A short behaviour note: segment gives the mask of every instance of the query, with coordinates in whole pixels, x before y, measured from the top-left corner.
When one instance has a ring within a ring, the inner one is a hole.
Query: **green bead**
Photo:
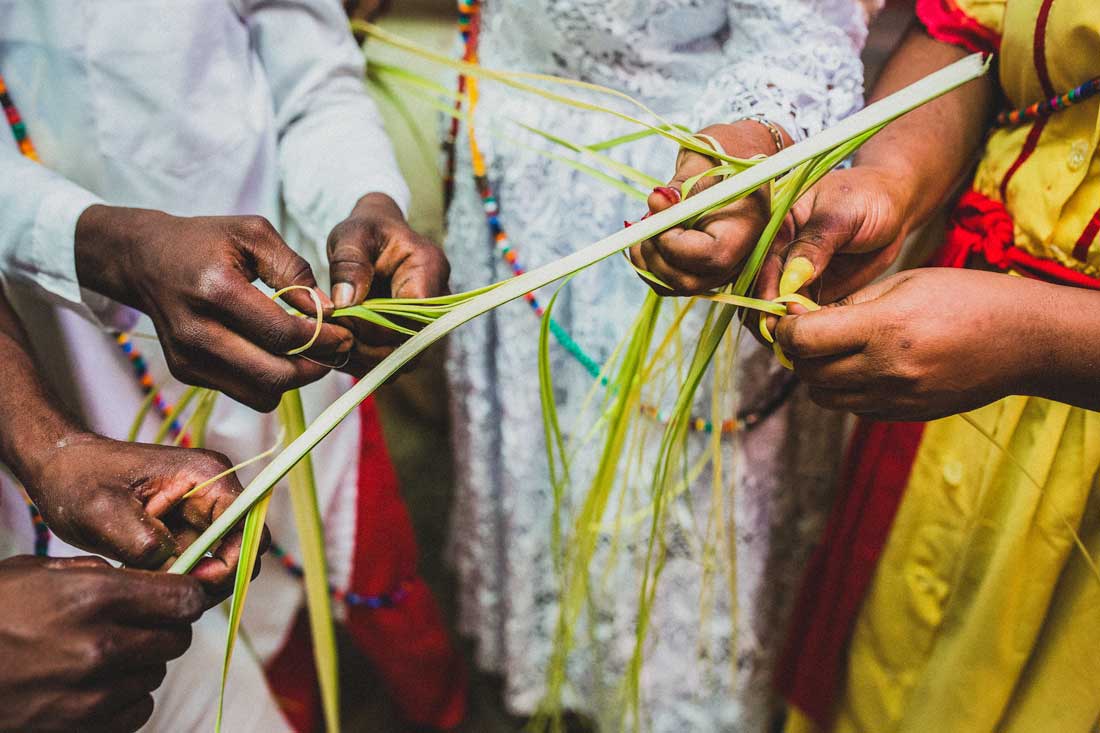
[[[26,137],[26,127],[24,122],[20,121],[10,126],[17,141],[22,142]]]

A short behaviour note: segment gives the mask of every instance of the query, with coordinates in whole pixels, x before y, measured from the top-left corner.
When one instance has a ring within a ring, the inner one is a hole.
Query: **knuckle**
[[[274,368],[262,370],[259,375],[258,380],[261,386],[266,392],[279,395],[286,391],[294,386],[293,372],[288,369],[285,370]]]
[[[266,238],[276,234],[276,229],[269,220],[265,217],[257,215],[245,215],[240,218],[239,225],[239,230],[242,235],[249,238],[258,240]]]
[[[219,452],[206,449],[192,449],[193,470],[198,474],[206,474],[213,475],[221,472],[232,466],[230,459],[224,454]]]
[[[151,665],[147,670],[145,676],[145,680],[150,691],[159,688],[163,682],[166,676],[167,668],[167,664]]]
[[[777,335],[784,350],[790,356],[803,356],[808,350],[808,338],[804,325],[799,318],[792,318],[786,325],[782,323]]]
[[[219,264],[210,264],[203,267],[198,274],[197,281],[193,290],[194,295],[199,301],[207,304],[220,302],[239,285],[239,278],[234,277],[225,267]]]
[[[288,284],[305,284],[313,282],[312,270],[307,260],[298,254],[288,249],[286,258],[283,268],[283,279]]]
[[[197,362],[187,354],[174,349],[165,351],[165,361],[171,375],[183,383],[193,385],[201,381],[202,373],[197,366]]]
[[[123,730],[128,733],[139,730],[153,715],[154,702],[152,694],[145,694],[147,695],[131,708],[130,719],[124,726]]]
[[[158,567],[164,559],[165,550],[159,539],[150,531],[146,531],[134,538],[131,556],[127,561],[140,568],[151,569]]]
[[[76,659],[80,670],[85,678],[96,675],[111,658],[111,636],[101,634],[86,639],[77,647]]]

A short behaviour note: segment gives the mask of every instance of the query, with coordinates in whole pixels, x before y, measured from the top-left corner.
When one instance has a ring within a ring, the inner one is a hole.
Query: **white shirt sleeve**
[[[349,215],[358,198],[376,191],[390,196],[405,213],[409,202],[409,191],[399,169],[377,107],[365,89],[365,61],[350,31],[346,15],[337,0],[241,0],[240,5],[273,94],[278,135],[278,158],[287,212],[308,238],[323,247],[332,228]]]
[[[77,278],[74,247],[76,222],[85,209],[102,201],[95,195],[38,163],[23,156],[15,144],[0,144],[0,197],[0,276],[6,281],[27,285],[50,301],[70,308],[93,321],[112,320],[117,306],[106,298],[81,288]]]

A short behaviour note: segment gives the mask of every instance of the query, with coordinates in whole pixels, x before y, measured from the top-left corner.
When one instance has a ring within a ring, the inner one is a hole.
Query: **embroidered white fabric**
[[[808,548],[822,529],[840,449],[841,421],[814,408],[799,390],[787,404],[752,431],[724,440],[725,494],[731,497],[736,547],[725,547],[705,525],[712,506],[710,467],[673,503],[665,536],[669,548],[652,617],[642,678],[643,730],[664,733],[688,731],[765,731],[774,708],[770,685],[774,665]],[[672,0],[489,0],[484,12],[480,57],[486,67],[550,73],[607,85],[643,100],[662,114],[693,129],[759,112],[801,138],[855,111],[862,100],[861,50],[874,0]],[[558,585],[550,547],[553,498],[548,479],[537,385],[537,320],[527,303],[518,300],[468,324],[451,335],[448,364],[458,482],[448,551],[460,578],[460,626],[477,640],[477,664],[504,676],[506,704],[517,714],[531,714],[545,690],[546,667],[554,642]],[[482,83],[477,126],[512,247],[528,270],[597,240],[645,212],[643,203],[535,152],[549,144],[512,123],[518,120],[577,142],[596,142],[638,129],[611,117],[572,109],[494,84]],[[612,497],[609,510],[634,519],[619,531],[619,542],[601,541],[592,573],[591,611],[578,627],[577,647],[570,662],[566,704],[602,723],[602,730],[618,730],[616,694],[633,649],[637,599],[649,525],[643,509],[648,478],[642,470],[622,497]],[[625,263],[615,257],[580,274],[558,299],[554,316],[589,354],[602,363],[630,327],[647,289]],[[455,197],[449,212],[447,247],[455,292],[507,278],[511,273],[489,236],[463,130],[459,136]],[[551,345],[555,393],[565,432],[592,427],[577,415],[594,379],[557,343]],[[745,337],[735,373],[740,404],[751,408],[775,392],[780,369],[770,354]],[[611,155],[663,180],[671,175],[675,145],[650,138],[612,150]],[[579,451],[568,502],[584,492],[597,446]],[[696,414],[711,415],[709,379],[698,397]],[[688,449],[693,457],[706,448],[707,437],[693,432]],[[660,432],[654,424],[646,442],[648,458],[655,453]],[[702,323],[694,312],[683,325],[686,335]],[[738,408],[733,397],[720,406],[726,418]],[[633,112],[626,105],[601,96],[600,103]],[[544,305],[554,292],[547,287],[537,295]],[[731,599],[729,578],[736,578],[736,603]]]

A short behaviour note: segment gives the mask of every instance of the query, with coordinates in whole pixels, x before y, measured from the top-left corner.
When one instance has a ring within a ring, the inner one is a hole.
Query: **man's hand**
[[[717,288],[736,279],[742,262],[755,244],[768,219],[770,207],[766,187],[721,209],[697,222],[694,228],[674,227],[653,239],[630,248],[630,256],[636,266],[652,273],[673,289],[670,293],[648,281],[649,285],[662,294],[692,295]],[[766,126],[754,120],[743,120],[733,124],[714,125],[699,131],[718,141],[728,155],[746,158],[761,154],[770,155],[776,153],[776,143]],[[648,201],[651,213],[662,211],[679,202],[679,192],[684,182],[716,166],[717,161],[694,152],[682,151],[677,160],[677,169],[668,186],[655,189]],[[689,194],[695,194],[721,181],[720,176],[700,179]]]
[[[314,322],[291,315],[251,284],[257,277],[273,289],[296,285],[317,289],[309,264],[292,250],[264,218],[251,216],[180,218],[156,211],[92,205],[78,219],[75,245],[78,278],[83,286],[146,313],[153,321],[172,374],[183,382],[216,389],[255,409],[268,412],[276,407],[283,392],[317,380],[329,371],[325,366],[286,353],[307,343],[313,335]],[[351,334],[333,323],[324,325],[308,356],[326,364],[342,364],[352,343]],[[303,313],[313,315],[314,306],[307,292],[296,290],[285,294],[285,300]],[[323,306],[331,305],[321,293]]]
[[[201,533],[233,502],[242,489],[234,474],[221,478],[181,501],[182,497],[196,486],[225,471],[231,464],[224,456],[209,451],[119,442],[88,433],[77,433],[43,449],[32,458],[25,459],[21,479],[51,530],[61,539],[81,549],[110,557],[133,567],[152,570],[162,568]],[[204,586],[211,605],[230,594],[240,552],[241,533],[237,530],[226,537],[211,557],[203,559],[190,574]]]
[[[1063,335],[1053,333],[1051,311],[1065,310],[1051,301],[1063,292],[1076,290],[999,274],[978,271],[932,268],[903,272],[854,293],[833,307],[780,319],[775,336],[801,379],[809,385],[811,398],[822,406],[887,420],[928,420],[971,410],[1011,394],[1042,394],[1041,382],[1055,379],[1042,373],[1058,371],[1050,365]]]
[[[371,297],[422,298],[443,295],[448,292],[449,264],[440,248],[409,228],[399,208],[390,198],[382,194],[368,194],[359,201],[350,216],[333,229],[327,243],[332,285],[332,300],[336,308],[358,304]],[[354,331],[356,340],[346,371],[359,377],[388,355],[405,337],[394,332],[354,319],[347,319],[345,325]]]
[[[62,559],[21,556],[0,561],[0,692],[0,731],[35,733],[71,731],[122,733],[139,729],[154,711],[151,693],[163,682],[167,662],[182,655],[191,643],[191,624],[203,614],[205,597],[197,581],[191,577],[112,568],[102,559],[86,557]]]

